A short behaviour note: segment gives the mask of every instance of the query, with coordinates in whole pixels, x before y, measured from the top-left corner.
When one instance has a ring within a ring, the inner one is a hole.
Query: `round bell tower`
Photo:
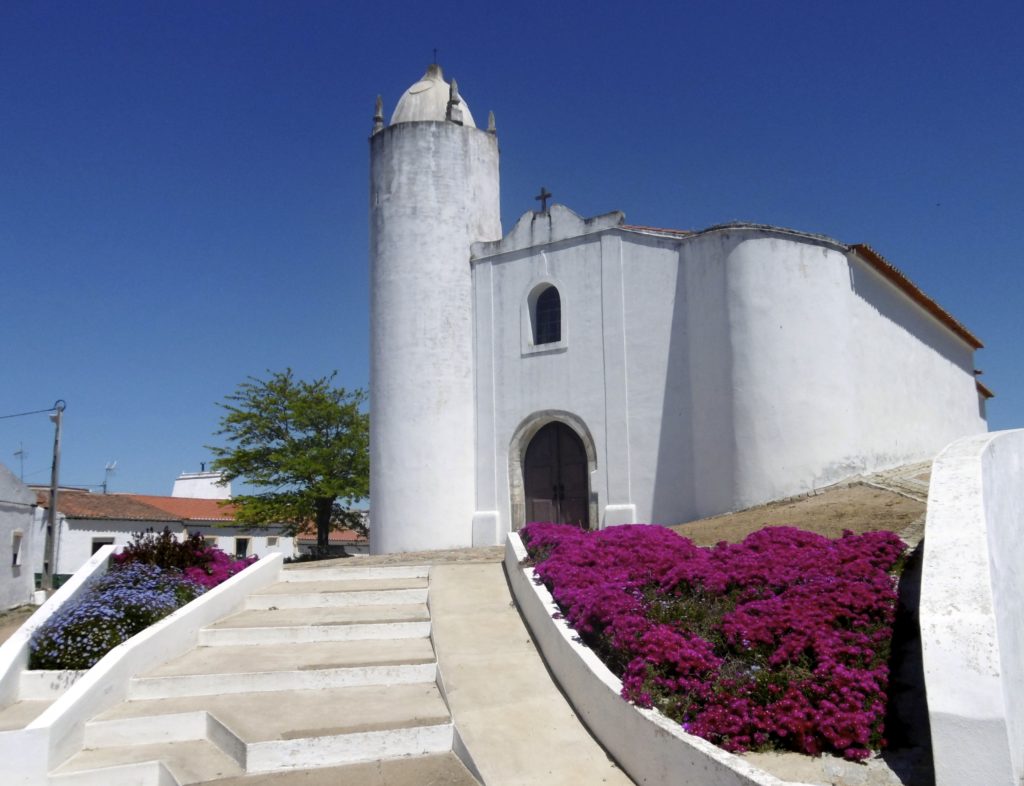
[[[472,546],[472,519],[475,508],[474,338],[470,244],[500,239],[499,154],[492,121],[487,131],[478,129],[455,81],[445,83],[440,66],[435,64],[401,96],[389,124],[385,124],[379,97],[370,144],[371,359],[370,388],[371,520],[370,543],[373,554]]]

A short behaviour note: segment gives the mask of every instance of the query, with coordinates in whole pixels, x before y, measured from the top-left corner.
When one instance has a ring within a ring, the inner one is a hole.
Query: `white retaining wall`
[[[519,535],[510,532],[506,546],[505,567],[515,599],[550,670],[582,721],[623,770],[638,784],[673,786],[682,783],[698,783],[702,786],[807,786],[790,781],[784,781],[702,739],[686,733],[680,726],[654,710],[641,709],[621,698],[622,683],[591,650],[577,641],[577,635],[563,619],[552,617],[558,610],[547,588],[534,583],[533,569],[520,566],[527,555]]]
[[[4,762],[3,777],[5,786],[29,786],[46,782],[47,773],[81,748],[85,721],[125,698],[130,677],[152,669],[196,646],[199,629],[241,608],[249,594],[277,580],[283,563],[281,555],[274,555],[257,562],[109,652],[63,695],[23,730],[0,733],[0,761]],[[113,547],[104,547],[87,564],[101,559],[104,566]],[[77,573],[61,590],[80,588],[84,582]],[[39,610],[46,611],[49,602]]]
[[[989,786],[1018,786],[1024,774],[1024,558],[1024,429],[984,434],[953,441],[933,463],[926,523],[920,616],[923,657],[937,786],[961,786],[972,782]]]

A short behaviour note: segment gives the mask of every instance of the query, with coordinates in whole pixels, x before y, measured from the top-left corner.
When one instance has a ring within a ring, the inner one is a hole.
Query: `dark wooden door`
[[[589,495],[588,467],[585,449],[581,440],[571,428],[559,422],[553,422],[540,429],[529,443],[524,460],[524,482],[526,501],[526,520],[576,524],[584,528],[588,526]]]

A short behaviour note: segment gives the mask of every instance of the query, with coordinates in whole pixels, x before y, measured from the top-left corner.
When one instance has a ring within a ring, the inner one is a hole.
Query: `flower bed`
[[[623,681],[623,697],[643,707],[655,707],[693,733],[730,750],[789,749],[811,754],[832,751],[855,760],[885,744],[882,735],[888,676],[887,664],[896,597],[893,574],[902,564],[903,543],[892,533],[848,534],[837,541],[791,528],[767,528],[741,542],[704,549],[660,526],[631,525],[590,533],[566,525],[528,524],[520,533],[541,579],[579,635]]]
[[[35,670],[82,670],[90,668],[110,650],[252,563],[255,559],[234,560],[223,552],[195,537],[179,543],[166,528],[163,533],[139,535],[118,554],[114,555],[108,572],[92,581],[77,600],[61,608],[33,633],[30,645],[29,668]]]

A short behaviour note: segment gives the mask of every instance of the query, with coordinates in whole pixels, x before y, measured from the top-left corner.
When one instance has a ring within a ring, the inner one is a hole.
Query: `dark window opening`
[[[559,342],[561,338],[561,312],[560,297],[557,289],[552,286],[544,290],[537,299],[535,318],[535,334],[534,341],[535,345]]]
[[[91,555],[95,555],[99,549],[107,545],[113,545],[115,541],[114,538],[93,538],[91,542]]]
[[[235,556],[239,559],[247,557],[250,543],[250,538],[235,538]]]

